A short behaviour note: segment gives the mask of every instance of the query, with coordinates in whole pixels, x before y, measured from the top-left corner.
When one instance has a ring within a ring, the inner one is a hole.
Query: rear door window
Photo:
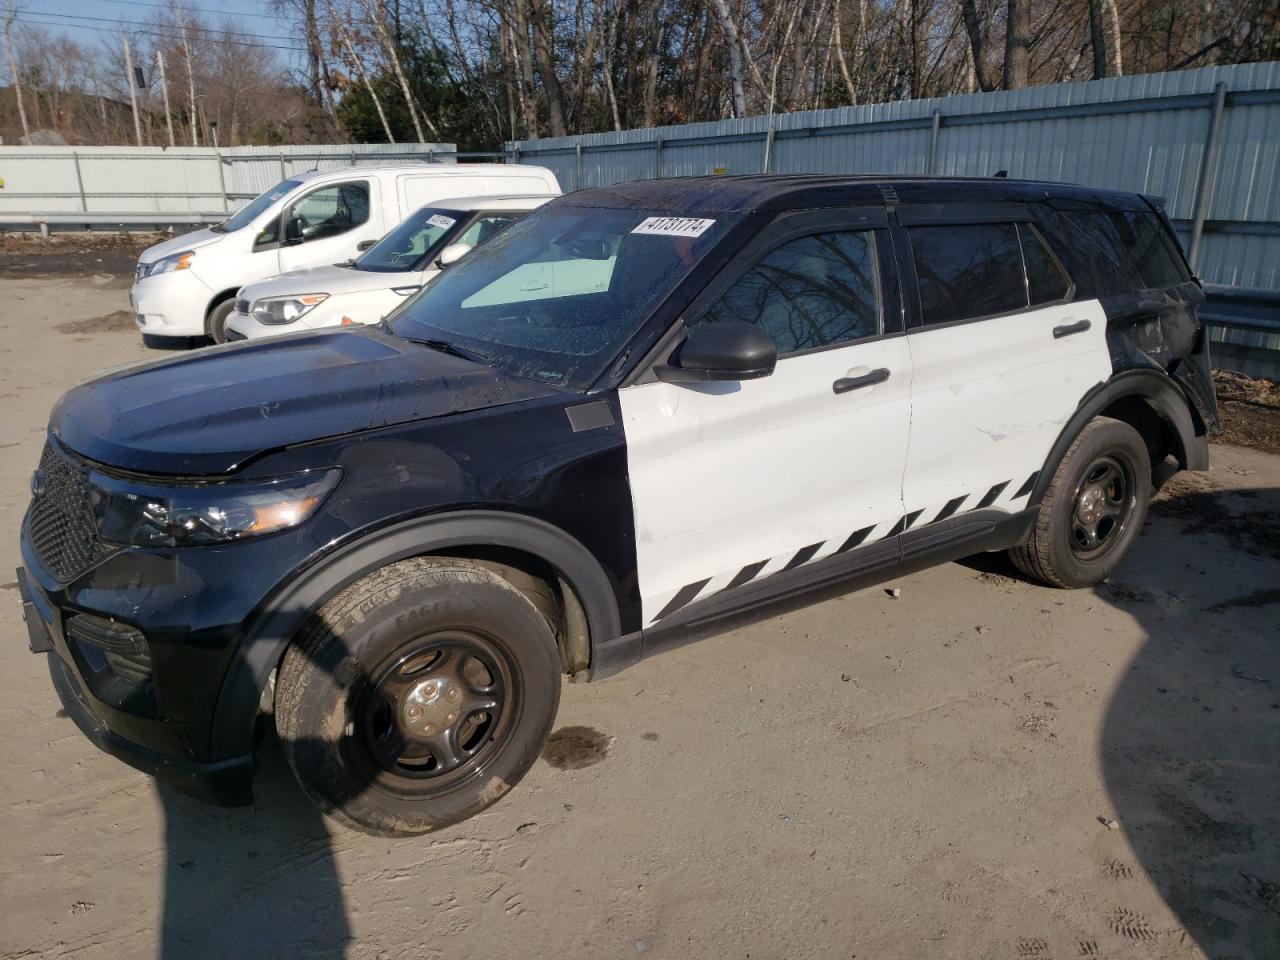
[[[1024,309],[1028,304],[1017,225],[1013,223],[923,226],[909,228],[910,247],[915,265],[923,323],[931,325],[984,317]]]
[[[704,314],[688,326],[737,319],[760,325],[776,343],[780,356],[878,335],[881,331],[881,313],[874,236],[869,230],[817,234],[792,240],[773,250],[731,286]]]
[[[1069,295],[1071,282],[1037,231],[1028,224],[1019,224],[1018,229],[1026,271],[1029,300],[1033,306],[1062,300]]]

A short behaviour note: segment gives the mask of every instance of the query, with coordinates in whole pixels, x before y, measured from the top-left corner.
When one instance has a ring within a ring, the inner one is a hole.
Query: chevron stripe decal
[[[844,553],[865,545],[899,535],[913,528],[923,515],[929,517],[921,527],[937,523],[962,514],[996,505],[1011,510],[1033,490],[1039,475],[1038,470],[1026,478],[1007,499],[1002,499],[1013,481],[1008,479],[992,485],[974,505],[965,511],[961,509],[973,494],[965,494],[952,498],[940,507],[927,507],[911,511],[899,517],[891,527],[880,525],[862,528],[854,531],[841,540],[834,538],[804,546],[793,553],[753,562],[743,567],[726,580],[722,576],[706,578],[684,586],[675,593],[650,623],[656,623],[698,599],[703,599],[726,590],[735,589],[756,580],[767,567],[771,574],[789,571],[825,557]],[[823,551],[823,547],[839,541],[838,549]]]

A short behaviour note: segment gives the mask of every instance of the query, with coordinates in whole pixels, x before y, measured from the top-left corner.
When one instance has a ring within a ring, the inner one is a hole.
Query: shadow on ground
[[[273,734],[259,747],[260,771],[255,786],[258,803],[252,808],[231,809],[214,807],[162,785],[158,787],[165,814],[166,866],[160,960],[238,957],[341,958],[352,939],[326,821],[295,785]]]
[[[1195,941],[1212,958],[1280,958],[1280,588],[1280,489],[1192,490],[1154,504],[1154,517],[1119,573],[1097,591],[1102,598],[1137,618],[1147,634],[1147,642],[1128,666],[1108,707],[1100,749],[1104,778],[1117,818],[1144,870]],[[1230,580],[1213,574],[1226,567],[1236,573]],[[1141,939],[1142,929],[1127,932]]]

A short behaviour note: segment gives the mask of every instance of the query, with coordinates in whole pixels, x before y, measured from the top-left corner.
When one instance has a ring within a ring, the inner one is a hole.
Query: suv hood
[[[139,262],[149,264],[169,255],[206,246],[230,235],[212,230],[208,228],[203,228],[155,244],[145,249],[139,256]]]
[[[100,464],[140,473],[183,476],[208,476],[232,472],[255,455],[294,444],[553,395],[556,388],[507,376],[492,368],[399,339],[371,328],[277,337],[197,351],[180,358],[129,368],[74,387],[56,404],[49,430],[68,448]]]
[[[334,265],[293,271],[248,284],[238,292],[238,298],[252,302],[261,298],[320,293],[326,293],[333,296],[421,284],[422,272],[377,272],[360,270]]]

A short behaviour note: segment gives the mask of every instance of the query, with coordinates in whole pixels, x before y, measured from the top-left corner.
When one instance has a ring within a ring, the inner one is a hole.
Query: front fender
[[[314,610],[349,585],[384,565],[415,556],[444,551],[452,547],[481,546],[515,549],[542,559],[559,572],[582,602],[592,646],[620,635],[620,616],[610,580],[598,561],[579,541],[553,525],[526,515],[496,511],[470,510],[419,518],[392,525],[351,543],[311,565],[286,584],[253,619],[232,660],[219,693],[211,737],[211,757],[238,757],[253,752],[255,719],[262,694],[280,657]]]

